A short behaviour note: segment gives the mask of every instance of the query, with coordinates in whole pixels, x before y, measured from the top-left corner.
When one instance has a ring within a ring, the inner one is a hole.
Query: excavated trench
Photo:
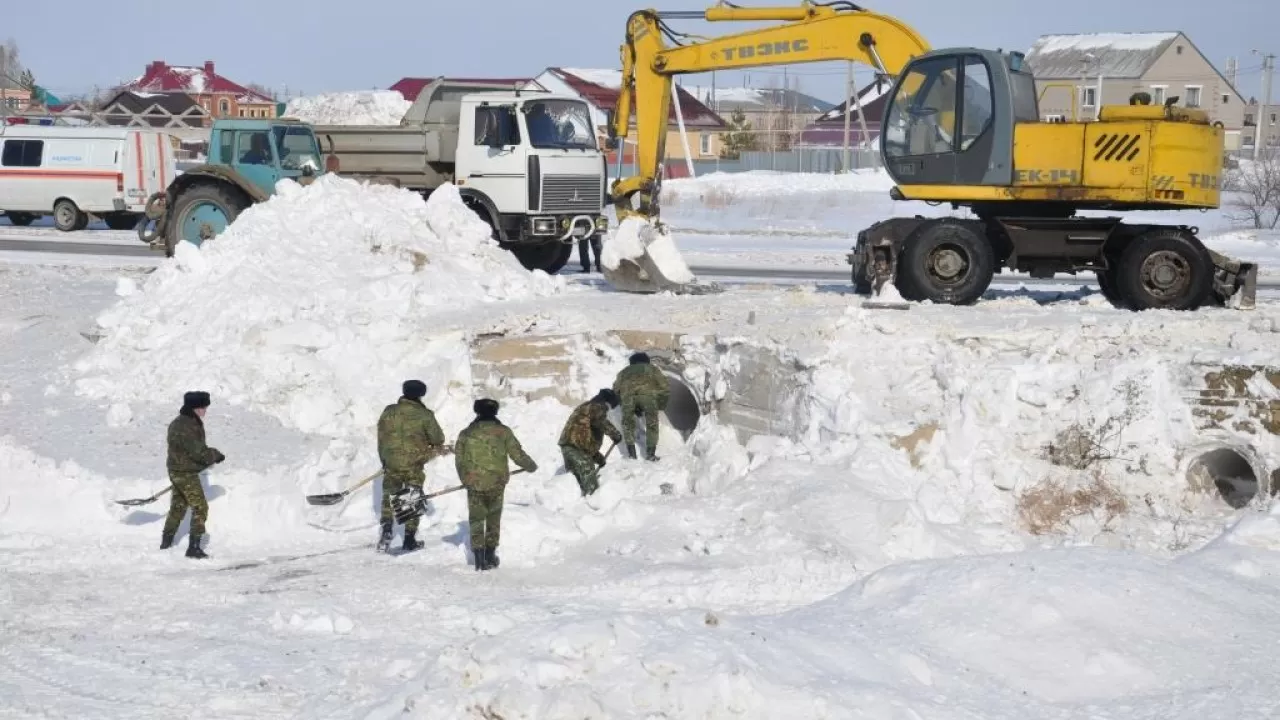
[[[719,424],[732,428],[743,443],[755,434],[795,438],[805,423],[803,408],[809,382],[808,370],[767,348],[715,337],[660,332],[610,331],[556,336],[478,338],[472,344],[472,382],[477,391],[497,397],[522,397],[530,401],[551,396],[572,407],[594,394],[597,387],[608,383],[630,353],[644,350],[667,376],[671,393],[665,420],[687,441],[705,417],[713,414]],[[1280,467],[1268,473],[1265,449],[1280,450],[1280,370],[1234,367],[1211,370],[1190,382],[1192,412],[1201,445],[1188,447],[1184,459],[1187,488],[1194,493],[1214,495],[1234,509],[1244,508],[1261,493],[1275,495],[1280,491]],[[891,444],[917,460],[918,433],[926,444],[938,428],[933,422]],[[1277,390],[1275,400],[1265,393],[1260,396],[1253,375],[1269,378]]]

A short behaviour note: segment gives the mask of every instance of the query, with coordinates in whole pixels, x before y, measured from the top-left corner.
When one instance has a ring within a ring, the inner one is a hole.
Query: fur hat
[[[478,417],[482,418],[491,419],[496,418],[499,409],[499,405],[498,401],[488,398],[483,398],[473,402],[473,410]]]
[[[402,386],[402,393],[404,397],[411,399],[420,399],[425,396],[427,389],[426,384],[419,380],[406,380]]]
[[[183,402],[184,407],[192,409],[206,408],[210,406],[211,402],[210,393],[203,391],[192,391],[184,393]]]
[[[647,353],[641,352],[636,352],[630,356],[630,364],[650,363],[650,359]]]
[[[611,389],[607,388],[601,388],[593,400],[593,402],[605,402],[612,408],[616,408],[620,402],[618,395]]]

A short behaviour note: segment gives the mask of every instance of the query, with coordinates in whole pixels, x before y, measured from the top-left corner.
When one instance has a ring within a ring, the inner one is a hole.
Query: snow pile
[[[73,461],[59,462],[40,457],[23,447],[12,436],[0,436],[0,529],[0,547],[9,548],[52,544],[56,536],[71,528],[106,527],[113,521],[106,496],[108,489],[107,479],[86,470]],[[139,497],[147,497],[153,493],[149,492]]]
[[[1170,565],[1151,559],[1099,550],[1075,550],[906,564],[880,571],[813,605],[771,616],[749,616],[695,608],[662,612],[579,611],[537,622],[512,622],[441,652],[427,675],[386,705],[412,708],[415,718],[494,717],[687,717],[709,718],[849,717],[855,707],[868,717],[1017,720],[1028,717],[1065,719],[1091,716],[1099,706],[1120,707],[1127,718],[1271,717],[1280,707],[1268,669],[1280,632],[1272,618],[1280,556],[1258,557],[1256,570],[1271,574],[1265,578],[1221,567],[1238,556],[1230,552],[1188,557]]]
[[[332,93],[296,98],[289,101],[286,107],[284,117],[293,118],[316,125],[398,125],[412,104],[397,91],[360,91]]]
[[[199,388],[213,393],[214,402],[241,405],[267,413],[302,431],[341,435],[354,425],[364,432],[382,407],[368,398],[394,398],[403,379],[417,376],[429,382],[428,402],[442,402],[451,384],[457,390],[468,385],[465,341],[459,328],[469,329],[457,312],[473,305],[550,295],[562,291],[565,281],[527,270],[491,239],[489,228],[464,206],[455,187],[445,185],[425,201],[409,191],[326,175],[307,188],[283,180],[275,197],[244,212],[226,232],[200,249],[183,242],[174,261],[158,269],[140,290],[126,296],[98,319],[104,338],[77,366],[79,393],[120,403],[143,399],[170,404],[186,390]]]

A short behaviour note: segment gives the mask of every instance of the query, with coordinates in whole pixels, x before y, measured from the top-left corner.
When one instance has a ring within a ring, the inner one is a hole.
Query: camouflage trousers
[[[656,452],[659,436],[659,412],[666,407],[664,399],[645,395],[624,395],[621,399],[622,415],[622,431],[624,442],[629,445],[634,445],[636,429],[636,413],[638,409],[643,414],[645,422],[645,449],[648,455],[653,456]]]
[[[478,491],[467,489],[467,495],[471,546],[473,550],[480,549],[494,550],[498,547],[500,538],[500,525],[504,499],[505,487],[489,491]]]
[[[411,486],[421,490],[425,483],[425,473],[422,467],[405,470],[384,470],[382,485],[382,495],[380,519],[382,523],[394,522],[394,514],[391,504],[391,499],[393,495],[401,490]],[[406,532],[416,532],[419,525],[420,517],[415,517],[406,522],[404,527]]]
[[[190,525],[190,534],[197,537],[205,535],[205,525],[208,513],[208,505],[200,479],[198,474],[171,474],[170,479],[173,489],[170,502],[170,507],[162,531],[164,536],[171,537],[175,535],[188,509],[192,510],[192,519]]]
[[[590,495],[598,489],[598,467],[592,455],[576,447],[566,445],[561,447],[566,468],[575,476],[583,496]]]

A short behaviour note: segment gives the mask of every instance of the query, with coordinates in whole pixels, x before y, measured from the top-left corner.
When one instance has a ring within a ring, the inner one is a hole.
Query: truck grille
[[[549,175],[543,177],[541,208],[542,213],[597,213],[601,210],[603,181],[600,175]]]

